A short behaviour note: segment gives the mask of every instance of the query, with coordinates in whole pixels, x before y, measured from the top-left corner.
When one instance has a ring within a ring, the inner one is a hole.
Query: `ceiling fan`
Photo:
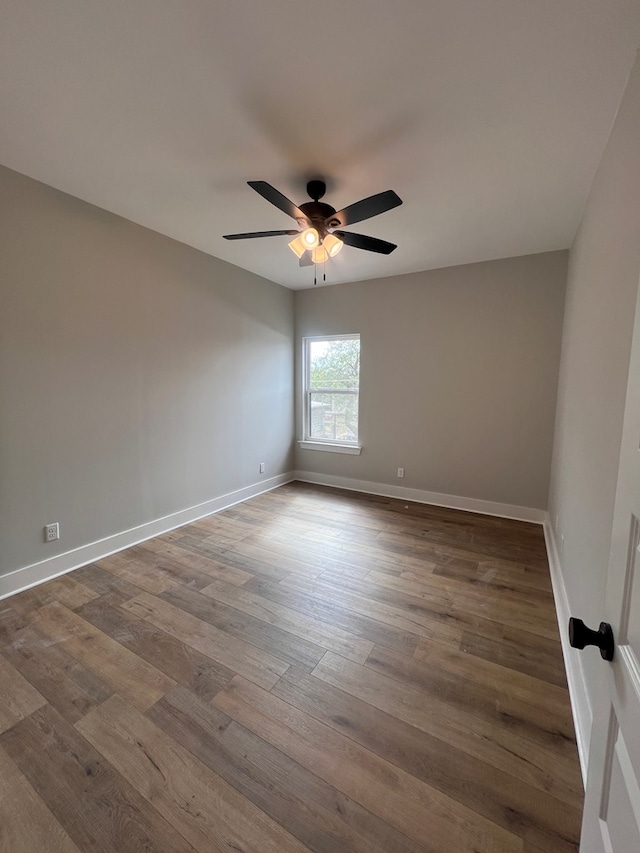
[[[337,211],[330,205],[320,201],[326,191],[326,183],[315,178],[307,183],[307,192],[312,200],[297,206],[266,181],[249,181],[248,185],[264,198],[294,219],[301,230],[292,229],[243,233],[224,235],[224,239],[234,240],[286,235],[295,237],[287,244],[298,257],[301,267],[322,263],[338,254],[344,244],[360,249],[389,255],[397,245],[374,237],[341,230],[344,227],[370,218],[399,206],[403,202],[395,192],[388,190],[366,198]]]

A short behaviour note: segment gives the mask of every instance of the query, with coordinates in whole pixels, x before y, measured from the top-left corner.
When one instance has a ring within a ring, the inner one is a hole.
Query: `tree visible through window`
[[[307,440],[345,444],[358,444],[358,408],[360,357],[360,335],[304,338],[305,372],[305,436]]]

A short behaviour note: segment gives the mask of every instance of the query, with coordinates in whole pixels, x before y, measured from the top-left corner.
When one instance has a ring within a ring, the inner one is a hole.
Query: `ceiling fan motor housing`
[[[312,201],[300,204],[300,209],[306,216],[311,226],[315,228],[321,237],[324,237],[327,232],[327,225],[331,225],[327,220],[336,212],[334,207],[319,201]]]

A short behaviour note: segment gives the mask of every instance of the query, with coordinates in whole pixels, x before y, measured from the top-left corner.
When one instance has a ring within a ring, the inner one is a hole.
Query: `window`
[[[349,452],[358,452],[358,413],[360,354],[360,335],[342,335],[338,336],[304,338],[304,441],[327,445],[326,449],[335,449],[346,446],[350,448]]]

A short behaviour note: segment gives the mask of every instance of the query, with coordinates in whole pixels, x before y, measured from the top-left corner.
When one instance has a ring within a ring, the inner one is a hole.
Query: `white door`
[[[600,618],[611,624],[616,642],[613,663],[602,662],[602,666],[609,668],[608,689],[594,707],[594,724],[590,748],[584,818],[580,851],[586,853],[640,853],[640,301],[638,299],[631,356],[607,583],[607,597],[605,611]],[[596,653],[592,648],[583,653]]]

